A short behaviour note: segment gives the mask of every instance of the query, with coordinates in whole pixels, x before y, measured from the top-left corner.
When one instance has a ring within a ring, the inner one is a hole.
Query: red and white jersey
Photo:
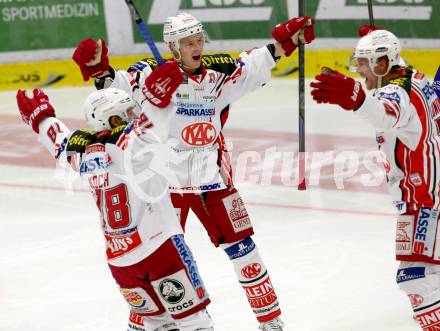
[[[154,170],[154,156],[160,152],[155,149],[162,147],[157,140],[157,134],[152,134],[154,125],[144,114],[128,125],[122,125],[110,131],[97,132],[88,130],[71,131],[60,121],[53,117],[45,119],[40,125],[39,139],[60,162],[66,159],[87,183],[92,192],[101,215],[101,227],[105,238],[108,263],[115,266],[129,266],[141,261],[152,253],[173,235],[181,234],[182,230],[169,197],[168,181]]]
[[[400,76],[378,90],[372,95],[368,95],[363,105],[355,113],[371,122],[377,129],[376,139],[380,150],[385,153],[386,157],[384,164],[387,174],[387,179],[395,205],[401,213],[418,209],[423,206],[428,207],[438,208],[440,201],[439,193],[440,175],[440,102],[424,75],[409,67],[402,69]]]
[[[203,65],[196,73],[183,72],[185,79],[172,96],[172,103],[175,115],[169,123],[169,136],[168,143],[174,155],[166,161],[170,176],[170,187],[173,192],[200,192],[212,190],[224,189],[230,182],[230,165],[224,163],[226,158],[222,130],[226,120],[230,104],[246,94],[267,83],[271,77],[271,70],[276,63],[267,46],[242,53],[238,59],[234,60],[228,55],[207,55],[203,57]],[[117,71],[111,86],[127,91],[142,108],[148,103],[145,96],[145,79],[152,71],[155,65],[148,61],[140,61],[131,67],[129,72]]]

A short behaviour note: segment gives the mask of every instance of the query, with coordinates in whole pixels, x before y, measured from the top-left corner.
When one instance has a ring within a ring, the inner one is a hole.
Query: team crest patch
[[[223,199],[223,203],[229,216],[231,222],[235,233],[248,229],[252,227],[252,225],[243,201],[239,194],[236,193]]]
[[[404,215],[406,216],[400,216],[397,221],[396,234],[396,255],[412,255],[412,237],[414,222],[413,216]]]

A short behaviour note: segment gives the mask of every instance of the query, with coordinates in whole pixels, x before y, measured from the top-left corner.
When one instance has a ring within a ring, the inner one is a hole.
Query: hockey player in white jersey
[[[146,331],[213,330],[212,322],[205,308],[210,302],[191,253],[183,238],[182,230],[169,197],[167,180],[147,168],[153,153],[143,148],[160,144],[166,136],[166,128],[160,120],[166,118],[166,109],[153,113],[150,120],[145,107],[140,117],[127,124],[134,115],[135,103],[126,92],[111,88],[94,92],[87,98],[85,106],[86,119],[93,130],[70,130],[57,118],[46,94],[41,89],[33,89],[33,97],[28,97],[22,89],[17,92],[17,101],[23,121],[37,133],[39,140],[59,162],[67,161],[87,182],[92,192],[101,215],[101,225],[106,244],[106,253],[109,267],[130,309],[129,331]],[[135,182],[138,173],[143,175],[143,182]],[[143,194],[138,194],[134,188],[141,188]],[[180,81],[176,81],[170,88],[176,88]],[[165,196],[156,194],[165,191]]]
[[[190,14],[182,13],[166,19],[163,36],[173,55],[172,64],[180,66],[185,80],[174,93],[170,94],[161,84],[148,84],[151,76],[166,77],[166,70],[163,65],[158,67],[152,59],[135,63],[128,71],[115,71],[108,64],[106,47],[98,47],[97,43],[89,39],[82,41],[74,52],[73,58],[79,66],[85,81],[91,77],[99,78],[98,84],[121,88],[130,93],[139,104],[152,104],[161,108],[171,103],[177,115],[170,124],[170,139],[178,142],[172,147],[180,162],[169,164],[175,179],[171,180],[172,201],[179,214],[183,228],[190,209],[194,212],[207,231],[214,245],[221,247],[230,258],[239,281],[262,330],[282,330],[283,323],[279,317],[281,313],[277,297],[267,270],[252,239],[253,229],[243,201],[233,184],[229,161],[222,130],[228,117],[229,105],[246,94],[267,83],[271,77],[271,70],[283,54],[290,55],[301,41],[308,44],[314,39],[313,20],[308,17],[293,18],[275,27],[272,33],[275,43],[241,53],[237,60],[225,54],[202,56],[206,39],[202,24]],[[155,81],[167,82],[164,77]],[[95,65],[89,66],[91,60]]]
[[[311,93],[316,102],[335,104],[368,121],[377,128],[376,139],[379,149],[386,157],[384,164],[388,182],[394,203],[400,214],[397,219],[396,244],[396,258],[400,263],[396,280],[402,290],[408,295],[415,315],[422,329],[426,331],[440,330],[440,234],[438,225],[440,196],[440,102],[424,75],[411,67],[402,66],[400,56],[401,44],[394,34],[384,29],[371,32],[360,39],[355,49],[351,67],[365,79],[365,85],[372,93],[366,95],[360,82],[327,68],[324,73],[316,76],[316,81],[310,84],[314,88]]]

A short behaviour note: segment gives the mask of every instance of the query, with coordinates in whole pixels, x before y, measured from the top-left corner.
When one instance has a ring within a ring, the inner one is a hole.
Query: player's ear
[[[176,61],[180,61],[181,60],[181,56],[180,52],[179,52],[173,48],[172,51],[173,56]]]

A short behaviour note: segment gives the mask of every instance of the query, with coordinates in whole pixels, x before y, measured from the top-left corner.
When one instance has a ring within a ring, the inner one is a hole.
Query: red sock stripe
[[[418,322],[424,331],[440,331],[440,304],[436,304],[434,308],[429,310],[422,313],[417,313],[416,317],[417,317]]]

